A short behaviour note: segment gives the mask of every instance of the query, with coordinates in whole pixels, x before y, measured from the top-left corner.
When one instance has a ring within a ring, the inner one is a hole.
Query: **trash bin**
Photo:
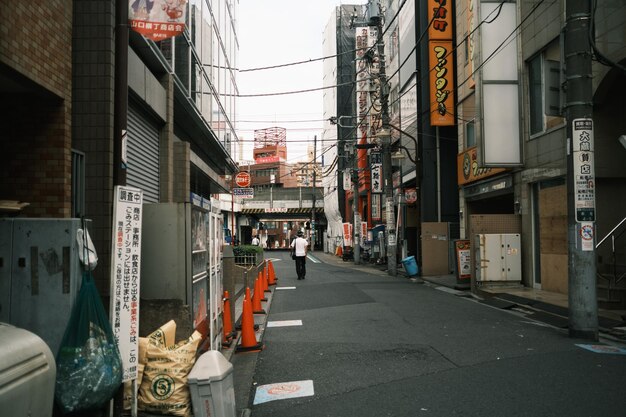
[[[235,417],[236,412],[234,386],[233,381],[233,366],[219,351],[208,351],[200,356],[193,367],[188,376],[188,384],[190,392],[194,417]]]
[[[42,416],[40,417],[52,416],[53,411],[56,371],[55,360],[48,346],[41,338],[26,330],[14,327],[0,322],[0,377],[0,410],[4,410],[13,417]]]
[[[418,273],[418,267],[416,263],[415,258],[414,256],[409,256],[401,261],[404,267],[404,268],[409,276],[416,276]]]

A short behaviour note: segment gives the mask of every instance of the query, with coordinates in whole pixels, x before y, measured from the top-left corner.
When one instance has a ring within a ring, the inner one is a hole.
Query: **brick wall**
[[[3,127],[0,142],[0,198],[24,201],[31,204],[22,212],[25,217],[69,217],[71,213],[71,97],[72,0],[50,0],[52,1],[8,2],[0,7],[0,72],[12,81],[2,92],[3,98],[0,104],[0,121]]]

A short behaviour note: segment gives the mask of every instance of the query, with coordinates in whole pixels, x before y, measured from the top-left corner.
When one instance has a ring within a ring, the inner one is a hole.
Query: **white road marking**
[[[284,287],[277,287],[274,289],[279,290],[289,290],[296,289],[296,287],[294,286],[288,286]]]
[[[307,253],[307,258],[314,263],[321,263],[321,261],[313,256],[314,255],[308,254]]]
[[[302,326],[302,320],[285,320],[283,321],[269,321],[268,320],[266,328],[275,327],[279,327],[298,326]]]

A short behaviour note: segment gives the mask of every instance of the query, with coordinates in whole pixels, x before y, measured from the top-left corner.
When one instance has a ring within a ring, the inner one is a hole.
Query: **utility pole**
[[[352,175],[353,197],[353,239],[354,243],[353,254],[353,260],[355,265],[360,265],[360,238],[361,224],[359,208],[360,203],[359,200],[359,189],[358,166],[358,151],[356,148],[353,150],[354,158]]]
[[[315,230],[316,208],[316,190],[317,192],[316,183],[316,159],[317,151],[316,153],[317,143],[317,135],[314,135],[314,139],[313,162],[312,166],[313,170],[313,191],[312,200],[311,223],[310,225],[311,229],[311,244],[310,249],[312,253],[315,245],[316,234]]]
[[[388,275],[397,276],[397,238],[395,230],[396,225],[394,209],[391,148],[391,137],[389,127],[389,123],[390,119],[389,115],[388,102],[389,91],[385,69],[385,59],[383,35],[383,21],[382,10],[379,10],[379,14],[377,20],[377,42],[379,62],[379,71],[378,76],[380,83],[381,112],[382,128],[378,134],[382,147],[382,155],[385,201],[386,224],[387,238],[387,267]]]
[[[591,20],[591,3],[587,0],[567,0],[566,5],[566,21],[564,46],[566,81],[567,160],[568,183],[567,187],[568,201],[568,261],[569,333],[570,337],[598,340],[598,313],[596,291],[595,217],[593,125],[591,50],[589,39]]]

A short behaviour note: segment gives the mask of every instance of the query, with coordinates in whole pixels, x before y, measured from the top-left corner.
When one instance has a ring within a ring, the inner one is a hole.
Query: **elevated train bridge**
[[[260,234],[271,247],[285,247],[288,243],[291,232],[300,227],[306,227],[308,237],[313,237],[317,246],[321,246],[323,234],[326,228],[326,218],[324,214],[323,187],[299,187],[297,188],[274,188],[254,189],[254,198],[247,198],[242,201],[240,214],[247,217],[249,227],[255,231],[261,228]]]

